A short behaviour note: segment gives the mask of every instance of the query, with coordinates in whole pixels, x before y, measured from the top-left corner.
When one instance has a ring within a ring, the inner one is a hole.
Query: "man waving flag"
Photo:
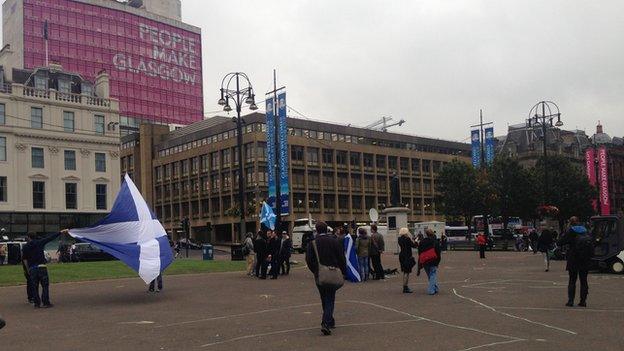
[[[110,214],[102,220],[91,227],[79,229],[71,229],[68,234],[82,241],[93,243],[106,252],[117,258],[139,273],[140,277],[148,284],[152,281],[172,263],[173,257],[166,233],[163,227],[146,203],[130,177],[126,174]]]

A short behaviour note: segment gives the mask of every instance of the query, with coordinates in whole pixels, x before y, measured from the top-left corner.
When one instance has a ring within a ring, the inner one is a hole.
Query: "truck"
[[[432,221],[427,222],[419,222],[414,224],[414,234],[416,235],[420,234],[425,235],[425,229],[429,229],[433,230],[437,237],[440,238],[445,233],[446,223],[444,222]]]
[[[624,219],[620,216],[611,215],[609,216],[595,216],[591,218],[591,229],[590,233],[594,242],[594,254],[592,260],[595,267],[602,269],[606,269],[614,273],[624,273]]]

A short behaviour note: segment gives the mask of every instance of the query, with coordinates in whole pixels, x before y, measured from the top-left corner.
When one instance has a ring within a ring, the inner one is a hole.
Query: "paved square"
[[[359,284],[348,284],[337,293],[336,316],[338,327],[330,337],[321,336],[319,328],[321,313],[319,299],[310,274],[305,267],[296,268],[289,277],[263,281],[247,277],[240,273],[222,273],[165,277],[165,290],[159,294],[149,294],[139,279],[60,284],[51,286],[53,310],[35,310],[25,302],[24,287],[0,288],[0,312],[9,324],[0,333],[0,350],[230,350],[390,350],[616,350],[624,350],[624,294],[624,275],[590,274],[589,308],[565,308],[567,277],[563,262],[554,262],[550,272],[543,272],[541,256],[527,253],[503,252],[488,253],[487,260],[478,260],[476,252],[450,252],[444,254],[439,276],[441,293],[433,297],[425,295],[426,275],[412,277],[413,294],[402,294],[400,276]],[[398,267],[398,256],[386,255],[383,262],[387,268]],[[302,261],[303,257],[296,254],[295,259]]]

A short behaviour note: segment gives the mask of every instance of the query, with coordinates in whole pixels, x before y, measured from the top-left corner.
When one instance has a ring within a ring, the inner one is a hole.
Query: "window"
[[[317,165],[319,162],[319,157],[318,152],[320,151],[316,148],[308,148],[307,151],[307,163],[310,165]]]
[[[6,109],[5,104],[0,104],[0,124],[2,125],[6,124],[6,117],[5,113]]]
[[[376,158],[376,167],[379,168],[385,168],[385,156],[381,155],[377,155]]]
[[[106,155],[103,153],[95,153],[95,171],[98,172],[106,172]]]
[[[75,151],[71,150],[65,150],[64,153],[64,160],[65,170],[76,170],[76,155]]]
[[[43,112],[42,108],[31,107],[31,127],[33,128],[42,129],[43,127]]]
[[[32,168],[44,168],[44,152],[43,148],[33,147],[31,149],[31,158]]]
[[[347,152],[345,151],[337,151],[336,156],[336,164],[339,165],[346,166],[347,162]]]
[[[187,176],[189,173],[189,160],[187,159],[182,161],[181,160],[182,170],[182,174],[183,176]]]
[[[77,209],[77,184],[75,183],[66,183],[65,186],[65,193],[66,209]]]
[[[291,149],[291,160],[294,162],[298,162],[296,161],[303,162],[303,147],[297,146],[292,146]]]
[[[103,135],[105,132],[104,125],[105,123],[105,119],[103,115],[94,115],[94,129],[96,134],[98,134]]]
[[[107,185],[105,184],[96,184],[96,209],[99,210],[106,210],[107,208]]]
[[[5,161],[7,160],[6,145],[6,137],[0,137],[0,161]]]
[[[32,184],[33,204],[33,208],[38,209],[45,209],[45,182],[35,181],[33,181]]]
[[[335,212],[335,196],[332,194],[327,194],[323,196],[323,202],[324,212]]]
[[[68,80],[62,79],[58,79],[58,88],[59,92],[64,93],[71,93],[70,83]]]
[[[83,95],[92,96],[93,96],[93,86],[94,85],[83,82],[82,84],[81,82],[81,92]]]
[[[333,157],[334,151],[329,149],[323,149],[322,152],[322,160],[324,164],[333,164]]]
[[[0,202],[7,202],[8,200],[8,190],[7,177],[5,176],[0,176]]]
[[[350,165],[355,168],[359,168],[360,166],[360,153],[352,152],[350,154]]]
[[[63,113],[63,123],[64,131],[67,132],[74,132],[75,129],[74,114],[73,112],[65,111]]]
[[[231,162],[231,150],[229,149],[224,149],[226,150],[222,150],[222,168],[225,168],[230,166]]]
[[[324,189],[330,189],[334,188],[334,174],[332,173],[327,172],[323,172],[323,183]]]
[[[34,81],[35,83],[35,88],[41,90],[46,90],[47,88],[47,79],[45,76],[39,75],[35,75]]]

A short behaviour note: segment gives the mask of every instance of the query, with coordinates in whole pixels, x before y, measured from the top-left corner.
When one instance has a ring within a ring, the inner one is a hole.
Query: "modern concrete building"
[[[470,148],[468,144],[387,132],[382,132],[336,124],[288,118],[289,165],[291,214],[283,219],[292,223],[295,219],[310,217],[340,226],[345,222],[369,222],[369,208],[383,209],[389,205],[390,181],[395,171],[399,176],[403,204],[409,209],[408,220],[412,222],[444,219],[435,206],[435,188],[437,173],[444,164],[456,158],[470,162]],[[238,163],[235,125],[229,117],[214,117],[172,132],[162,126],[141,124],[140,133],[122,137],[121,172],[129,172],[167,230],[175,234],[183,217],[191,220],[192,236],[202,241],[219,242],[233,242],[236,236],[238,201]],[[243,140],[247,227],[248,232],[259,228],[258,217],[261,202],[267,198],[267,157],[265,114],[254,113],[244,117],[245,123]]]
[[[26,234],[27,232],[46,233],[57,231],[61,228],[90,225],[109,212],[120,185],[119,156],[119,102],[109,97],[109,76],[105,73],[99,74],[94,82],[86,81],[79,75],[65,71],[58,65],[32,70],[12,69],[11,80],[5,80],[4,69],[0,67],[0,76],[4,80],[0,87],[0,227],[13,236]]]

